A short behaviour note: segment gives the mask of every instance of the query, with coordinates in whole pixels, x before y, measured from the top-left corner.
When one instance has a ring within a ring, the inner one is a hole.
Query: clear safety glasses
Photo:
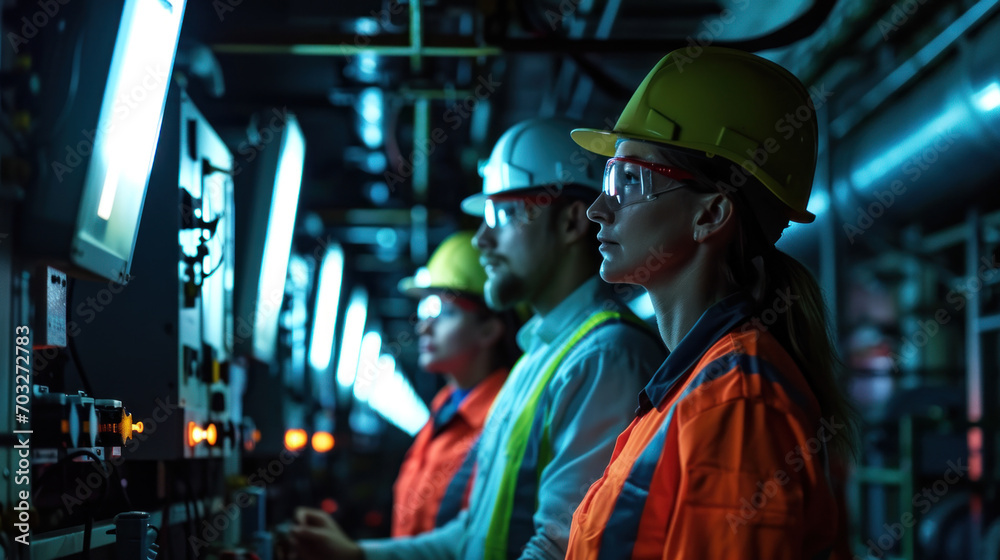
[[[422,298],[418,304],[417,313],[417,320],[421,322],[441,318],[448,318],[456,316],[463,311],[476,311],[480,309],[479,305],[471,300],[447,292],[442,295],[436,294],[431,294]]]
[[[504,227],[509,224],[525,224],[537,217],[540,212],[540,206],[526,198],[512,198],[508,199],[486,199],[484,214],[484,220],[487,226],[492,229]]]
[[[695,178],[692,174],[682,169],[626,157],[612,157],[606,164],[604,177],[603,190],[610,210],[615,211],[630,205],[653,200],[659,195],[686,186],[681,182]],[[664,176],[669,179],[654,187],[653,173]]]
[[[438,295],[433,294],[419,300],[417,311],[417,317],[418,321],[425,321],[439,317],[442,313],[443,307],[441,299]]]

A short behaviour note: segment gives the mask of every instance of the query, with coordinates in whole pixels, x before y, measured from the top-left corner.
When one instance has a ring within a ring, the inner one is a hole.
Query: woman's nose
[[[606,201],[606,194],[602,192],[588,209],[587,214],[588,219],[596,223],[602,224],[609,223],[610,219],[613,214],[610,209]]]

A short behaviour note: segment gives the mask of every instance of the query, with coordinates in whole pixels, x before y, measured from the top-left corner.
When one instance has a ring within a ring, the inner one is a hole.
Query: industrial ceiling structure
[[[823,151],[831,156],[813,202],[822,205],[840,201],[852,208],[873,193],[863,174],[888,162],[872,159],[926,124],[925,136],[945,127],[932,112],[947,113],[950,96],[974,96],[977,79],[990,77],[995,62],[975,55],[971,39],[995,9],[994,2],[784,1],[645,1],[607,0],[436,2],[363,1],[334,3],[319,1],[263,2],[216,0],[188,6],[177,63],[192,96],[235,150],[236,163],[254,156],[253,143],[270,120],[290,110],[299,117],[308,144],[296,240],[305,254],[311,245],[335,240],[345,245],[350,269],[371,291],[375,312],[389,332],[408,330],[413,304],[397,294],[396,283],[427,259],[428,251],[457,226],[477,227],[477,220],[461,215],[459,201],[481,188],[477,168],[502,130],[528,117],[563,114],[592,126],[611,127],[635,86],[664,52],[683,47],[693,56],[705,45],[732,46],[761,53],[791,68],[810,88],[822,123],[831,122]],[[954,149],[941,157],[968,158],[978,165],[959,166],[981,179],[991,172],[983,159],[971,159],[996,146],[996,114],[950,115],[982,121],[975,138],[963,138],[974,150]],[[894,218],[909,219],[942,194],[926,176],[910,190],[927,188],[927,197],[908,196],[911,215],[898,209]],[[800,240],[791,231],[786,240],[816,262],[815,239]],[[912,145],[888,164],[898,172],[924,146]],[[911,93],[910,88],[930,73],[945,74],[934,92],[929,84]],[[916,109],[888,107],[903,97]],[[975,176],[955,189],[975,190]],[[936,213],[925,218],[945,222],[953,217]]]

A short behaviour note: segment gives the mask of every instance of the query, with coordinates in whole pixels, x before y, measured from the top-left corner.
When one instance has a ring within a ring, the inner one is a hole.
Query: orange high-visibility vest
[[[435,429],[433,416],[417,435],[405,458],[394,486],[394,498],[392,528],[392,537],[411,536],[431,530],[445,523],[466,506],[471,485],[471,470],[459,472],[467,455],[481,432],[489,409],[507,377],[508,371],[504,369],[492,373],[472,389],[462,402],[453,417],[441,427]],[[451,395],[453,388],[449,386],[441,390],[432,401],[431,410],[436,414]],[[459,503],[445,503],[446,497]],[[442,517],[442,509],[450,513]]]
[[[601,479],[594,483],[574,514],[567,559],[668,559],[729,560],[738,558],[780,560],[827,558],[837,533],[837,510],[828,477],[826,446],[832,438],[847,436],[840,418],[820,418],[818,402],[793,359],[758,322],[748,322],[750,303],[743,295],[733,295],[710,307],[660,368],[640,395],[639,415],[619,438],[610,463]]]

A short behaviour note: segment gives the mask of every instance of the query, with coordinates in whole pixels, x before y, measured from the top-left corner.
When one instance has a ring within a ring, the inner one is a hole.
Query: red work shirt
[[[438,511],[450,483],[480,434],[491,406],[508,375],[508,370],[502,369],[492,373],[472,389],[449,420],[435,429],[435,418],[456,389],[450,385],[442,389],[434,398],[431,405],[432,417],[416,436],[405,457],[395,484],[392,526],[392,537],[412,536],[434,529]],[[462,509],[467,505],[471,476],[463,492]]]
[[[726,298],[706,311],[641,393],[639,415],[619,438],[604,476],[593,485],[574,514],[567,559],[687,559],[714,560],[751,559],[790,560],[827,558],[837,532],[838,514],[828,477],[826,444],[843,427],[836,418],[820,418],[819,405],[800,370],[778,341],[757,322],[749,322],[750,301],[738,294]]]

